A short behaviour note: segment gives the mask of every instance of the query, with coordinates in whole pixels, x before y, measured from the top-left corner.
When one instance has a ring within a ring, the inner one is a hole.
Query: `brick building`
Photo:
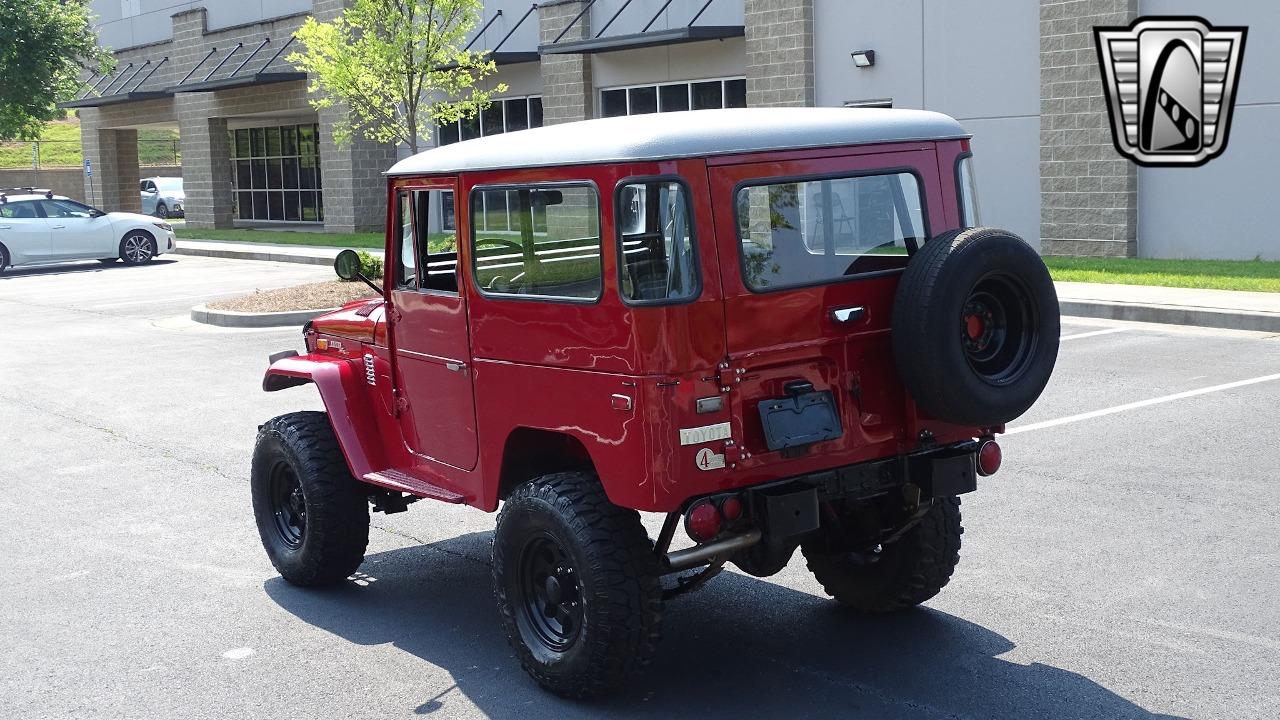
[[[612,115],[744,106],[882,106],[924,108],[949,113],[973,133],[983,220],[1010,228],[1051,254],[1280,259],[1280,250],[1253,228],[1270,186],[1262,172],[1277,151],[1263,139],[1263,130],[1280,117],[1280,80],[1265,71],[1280,12],[1261,0],[1225,0],[1209,10],[1186,0],[925,0],[890,3],[872,0],[487,0],[471,48],[491,50],[508,92],[480,117],[439,129],[435,142],[445,143],[537,125]],[[216,3],[193,0],[94,0],[101,41],[116,50],[122,72],[83,100],[70,103],[81,111],[86,155],[94,162],[96,203],[114,208],[137,208],[136,128],[149,124],[179,127],[190,225],[202,227],[309,221],[338,232],[383,225],[382,171],[403,151],[360,140],[339,149],[331,140],[336,110],[318,113],[306,103],[305,77],[283,62],[282,47],[309,13],[324,19],[338,13],[346,0],[231,0]],[[1124,25],[1141,14],[1182,14],[1208,13],[1211,24],[1251,26],[1230,149],[1204,168],[1140,169],[1119,156],[1112,145],[1092,35],[1094,25]],[[852,53],[874,50],[874,65],[860,66]]]

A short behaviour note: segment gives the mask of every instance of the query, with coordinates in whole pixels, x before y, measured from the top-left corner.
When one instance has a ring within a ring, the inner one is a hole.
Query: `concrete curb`
[[[179,240],[177,248],[171,252],[176,254],[232,259],[294,263],[327,266],[332,266],[334,258],[324,256],[273,252],[269,250],[230,250],[203,248],[183,246]]]
[[[1061,315],[1069,316],[1226,329],[1280,333],[1280,314],[1238,310],[1128,303],[1094,300],[1062,299],[1060,303]]]
[[[190,317],[193,321],[222,327],[243,328],[254,328],[299,326],[317,316],[337,310],[339,308],[265,313],[257,313],[221,310],[213,310],[202,304],[192,308]]]

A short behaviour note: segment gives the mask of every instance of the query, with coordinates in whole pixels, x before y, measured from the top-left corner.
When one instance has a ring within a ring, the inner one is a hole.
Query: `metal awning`
[[[580,12],[566,25],[552,42],[540,45],[538,50],[541,55],[602,53],[624,50],[739,37],[745,37],[745,26],[695,26],[697,22],[714,0],[707,0],[695,14],[685,27],[650,31],[650,29],[667,10],[673,0],[666,0],[638,33],[608,36],[604,33],[635,0],[626,0],[593,37],[561,42],[564,37],[591,9],[597,0],[588,0]]]
[[[487,52],[487,59],[491,60],[498,66],[509,65],[532,62],[537,62],[540,58],[540,53],[533,51],[501,51],[502,47],[507,41],[525,21],[539,6],[534,2],[493,48],[483,52]],[[504,13],[500,8],[480,29],[463,50],[467,52]],[[437,67],[438,70],[449,70],[457,67],[457,63],[450,62]]]
[[[270,37],[266,37],[229,72],[218,76],[223,67],[244,47],[244,43],[236,43],[202,78],[192,81],[192,77],[213,57],[220,52],[216,46],[177,84],[165,89],[171,93],[208,92],[236,88],[305,80],[308,75],[283,62],[276,63],[295,39],[291,36],[266,62],[251,70],[245,70],[250,64],[272,41]]]
[[[546,55],[578,53],[585,54],[600,53],[675,44],[740,37],[745,35],[745,26],[698,26],[655,31],[546,44],[539,47],[539,52]]]
[[[157,88],[142,90],[142,86],[170,59],[166,55],[157,63],[148,58],[140,65],[136,62],[131,62],[117,73],[109,73],[100,76],[96,73],[84,81],[83,85],[87,86],[84,92],[74,100],[59,103],[58,107],[67,109],[89,107],[97,107],[134,101],[148,100],[172,96],[169,91]],[[142,78],[134,82],[141,74]],[[144,70],[149,70],[143,75]]]

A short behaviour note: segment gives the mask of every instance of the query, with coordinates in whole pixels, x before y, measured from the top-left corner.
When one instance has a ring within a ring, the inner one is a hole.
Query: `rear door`
[[[407,404],[400,414],[404,436],[413,453],[466,471],[474,468],[478,459],[470,348],[464,297],[459,291],[455,218],[456,185],[448,181],[401,189],[396,196],[397,223],[393,257],[388,258],[394,311],[391,327],[394,339],[398,394]]]
[[[11,263],[15,265],[48,260],[51,254],[50,233],[48,223],[41,215],[36,201],[17,201],[0,204],[0,241],[8,250]]]
[[[709,170],[714,198],[716,233],[724,278],[728,373],[735,377],[731,406],[746,452],[765,464],[811,453],[822,453],[827,461],[855,461],[900,440],[907,401],[893,365],[889,328],[894,293],[909,254],[945,222],[934,148],[918,145],[896,152],[713,166]]]

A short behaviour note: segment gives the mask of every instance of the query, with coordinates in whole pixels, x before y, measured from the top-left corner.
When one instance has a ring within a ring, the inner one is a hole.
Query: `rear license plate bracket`
[[[769,399],[757,403],[768,450],[775,451],[807,446],[814,443],[841,437],[843,430],[832,392],[827,390],[794,394],[787,397]]]

